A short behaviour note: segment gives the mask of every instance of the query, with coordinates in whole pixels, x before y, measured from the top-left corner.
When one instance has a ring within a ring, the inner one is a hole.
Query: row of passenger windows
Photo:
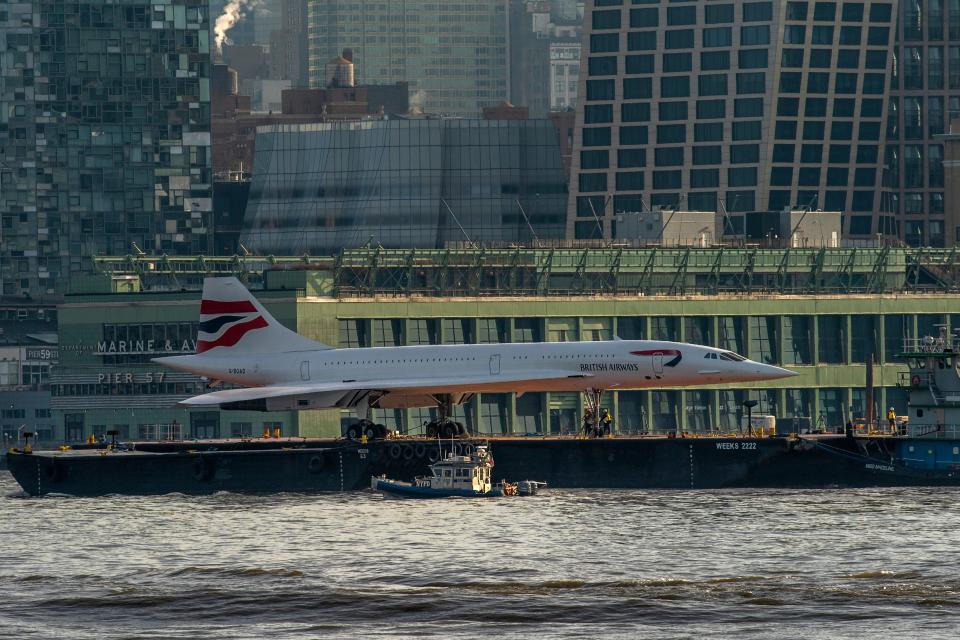
[[[722,48],[734,46],[732,27],[712,27],[714,28],[672,30],[663,32],[662,48],[658,45],[657,31],[631,31],[626,33],[626,51],[655,51],[659,49],[694,49],[697,45],[696,33],[700,33],[700,47],[705,48]],[[843,26],[837,30],[832,26],[814,26],[809,31],[809,44],[820,45],[863,46],[863,29],[858,26]],[[740,26],[738,46],[743,47],[766,45],[772,43],[769,25]],[[590,48],[591,53],[616,52],[621,50],[620,33],[600,33],[591,35]],[[802,45],[808,43],[808,31],[806,25],[785,25],[784,30],[783,45]],[[872,46],[885,46],[889,44],[889,26],[878,27],[872,26],[867,29],[866,44]]]

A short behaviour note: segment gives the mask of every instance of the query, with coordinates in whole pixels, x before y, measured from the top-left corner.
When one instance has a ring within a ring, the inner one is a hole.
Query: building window
[[[761,136],[761,121],[746,121],[744,122],[736,121],[732,123],[732,139],[736,141],[759,140]]]
[[[725,117],[725,108],[726,104],[725,100],[697,100],[697,111],[696,115],[697,119],[720,119]]]
[[[707,51],[700,54],[700,68],[702,71],[727,70],[730,68],[730,51]]]
[[[608,150],[599,150],[587,151],[581,151],[581,169],[597,169],[608,168],[609,164],[608,154]]]
[[[661,77],[660,82],[660,96],[668,98],[677,97],[686,97],[690,95],[689,76],[672,76],[670,77]]]
[[[646,126],[621,126],[619,133],[619,141],[621,145],[643,145],[648,143],[648,130]]]
[[[653,54],[640,54],[636,55],[628,55],[625,59],[625,71],[628,75],[654,73],[655,69],[655,63]]]
[[[775,144],[773,150],[773,162],[780,163],[792,163],[794,160],[794,155],[795,149],[794,145],[786,144]]]
[[[736,78],[737,86],[737,94],[765,93],[765,72],[755,72],[753,73],[738,73]]]
[[[665,32],[665,36],[664,45],[666,49],[690,49],[694,48],[694,29],[685,29],[683,30],[670,30]]]
[[[636,28],[655,27],[659,26],[659,10],[656,8],[638,8],[630,10],[630,28]]]
[[[765,364],[779,364],[778,318],[774,316],[749,316],[750,328],[750,359]]]
[[[614,10],[594,10],[592,17],[592,30],[619,29],[621,25],[621,12],[618,8]]]
[[[657,125],[657,144],[663,144],[682,143],[686,142],[686,124],[678,124],[676,125]]]
[[[712,5],[706,5],[704,9],[704,20],[706,24],[730,23],[733,22],[734,16],[733,4],[726,4],[718,5],[714,4]]]
[[[682,53],[665,53],[662,57],[662,69],[663,73],[672,73],[690,71],[692,67],[692,54],[687,52]]]
[[[678,102],[663,102],[659,103],[659,118],[661,121],[680,120],[686,120],[688,116],[688,104],[685,100]]]
[[[868,28],[868,35],[867,39],[868,45],[875,46],[884,46],[888,45],[889,39],[889,27],[875,27],[873,26]]]
[[[648,99],[652,97],[652,79],[648,77],[644,78],[627,78],[623,80],[623,97],[625,100],[638,99]]]
[[[772,21],[772,2],[748,2],[743,4],[742,9],[742,17],[744,22],[751,22]]]
[[[719,184],[719,169],[693,169],[690,173],[690,184],[691,188],[704,188],[717,187]],[[696,154],[696,147],[693,152]]]
[[[757,171],[756,167],[741,167],[739,168],[728,168],[728,186],[733,187],[737,187],[756,186],[757,182]]]
[[[691,25],[696,24],[696,6],[681,6],[677,7],[667,7],[667,22],[668,26],[674,26]]]
[[[677,170],[672,170],[668,171],[653,171],[653,188],[658,190],[663,189],[680,189],[682,180],[682,172]]]
[[[726,95],[727,91],[727,74],[711,74],[709,75],[700,75],[698,78],[698,94],[701,96]]]
[[[626,122],[649,121],[650,117],[650,103],[623,103],[621,106],[621,121]]]
[[[732,43],[732,31],[731,27],[713,27],[702,29],[702,39],[704,48],[710,48],[729,47]]]
[[[723,123],[703,123],[697,122],[694,126],[694,136],[695,142],[723,141]]]
[[[618,149],[618,167],[625,168],[644,167],[646,164],[645,160],[646,156],[646,151],[643,149]]]
[[[684,147],[667,147],[665,148],[656,148],[654,153],[655,165],[659,167],[670,166],[682,166],[684,162]]]
[[[590,38],[590,49],[591,53],[606,53],[619,51],[619,34],[615,33],[605,33],[603,34],[592,34]]]
[[[586,82],[587,96],[587,101],[601,101],[614,100],[615,96],[615,82],[612,78],[608,80],[589,80]]]
[[[582,131],[583,141],[583,146],[610,146],[611,136],[611,129],[608,127],[592,127],[588,128],[584,127]]]
[[[744,144],[742,145],[731,145],[730,150],[730,160],[731,164],[738,164],[759,163],[759,145],[755,144]]]
[[[784,33],[783,44],[789,44],[802,45],[805,41],[805,26],[801,25],[786,25],[784,28]]]
[[[584,124],[610,123],[613,119],[613,105],[605,104],[603,105],[586,105],[584,109]]]
[[[593,56],[588,59],[588,75],[593,76],[616,75],[617,71],[617,61],[616,56]]]
[[[750,46],[765,45],[770,43],[770,31],[768,25],[757,25],[755,26],[745,26],[741,27],[741,37],[740,42],[741,46]]]
[[[579,190],[581,193],[600,192],[606,191],[607,187],[607,173],[579,173]]]
[[[616,191],[642,191],[644,188],[644,172],[618,172],[616,175]]]
[[[790,1],[786,3],[786,8],[785,19],[790,20],[805,21],[807,17],[808,2]]]
[[[628,32],[627,37],[628,51],[649,50],[657,50],[657,40],[655,31],[644,31],[642,32]]]
[[[700,165],[721,164],[722,160],[721,155],[721,147],[718,145],[714,146],[693,146],[693,165]],[[715,185],[698,185],[701,186],[717,186]]]

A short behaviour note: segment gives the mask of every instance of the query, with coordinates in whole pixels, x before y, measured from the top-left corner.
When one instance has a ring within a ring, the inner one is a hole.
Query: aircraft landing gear
[[[427,423],[426,428],[426,435],[430,438],[453,438],[468,435],[466,428],[462,423],[451,420],[449,417],[452,413],[453,400],[449,394],[441,394],[436,396],[438,413],[438,420]]]
[[[354,424],[349,426],[346,433],[346,437],[351,440],[359,440],[362,436],[366,436],[368,440],[383,439],[387,438],[388,430],[384,424],[377,424],[370,420],[366,419],[362,419]]]

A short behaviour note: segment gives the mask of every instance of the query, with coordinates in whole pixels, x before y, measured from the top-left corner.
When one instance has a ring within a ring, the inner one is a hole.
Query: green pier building
[[[352,249],[330,257],[96,257],[97,275],[74,278],[59,314],[60,357],[50,376],[56,439],[75,441],[116,428],[122,438],[244,437],[279,428],[284,435],[338,436],[353,415],[336,410],[274,413],[191,411],[173,408],[177,400],[206,391],[204,380],[150,363],[150,357],[193,352],[203,276],[234,275],[245,281],[278,319],[304,335],[340,347],[450,343],[629,339],[662,339],[713,345],[799,372],[800,376],[773,384],[714,389],[622,390],[605,395],[618,431],[631,433],[680,429],[693,432],[736,431],[745,399],[759,400],[754,413],[775,415],[783,428],[835,427],[866,414],[865,365],[872,356],[876,389],[874,415],[882,415],[888,406],[905,413],[907,392],[896,384],[907,369],[897,356],[904,338],[960,329],[960,258],[950,250],[897,248],[785,249],[737,248],[593,248],[401,250]],[[457,409],[458,418],[477,433],[572,433],[584,406],[576,393],[481,394]],[[420,433],[429,410],[375,410],[375,420],[405,433]]]

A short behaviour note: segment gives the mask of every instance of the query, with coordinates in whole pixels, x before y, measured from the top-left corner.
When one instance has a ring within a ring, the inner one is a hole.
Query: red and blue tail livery
[[[249,300],[227,301],[221,301],[204,299],[201,303],[201,316],[200,320],[197,347],[197,352],[201,353],[217,347],[231,347],[237,344],[248,332],[269,327],[268,323]]]

